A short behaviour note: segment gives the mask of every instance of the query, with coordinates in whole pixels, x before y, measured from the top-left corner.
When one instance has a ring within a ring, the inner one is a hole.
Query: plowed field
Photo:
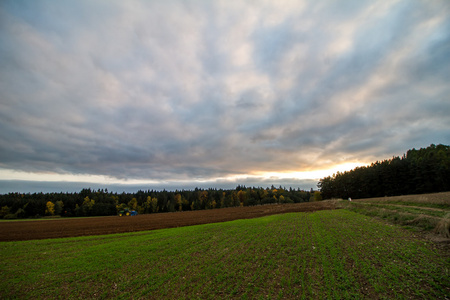
[[[309,212],[336,208],[334,200],[308,203],[267,205],[248,207],[238,207],[208,210],[170,213],[149,214],[130,217],[121,217],[115,216],[103,217],[60,219],[29,221],[0,222],[0,241],[13,241],[70,237],[80,236],[97,235],[142,231],[220,222],[230,221],[238,219],[247,219],[260,217],[269,215],[286,213],[291,212]]]

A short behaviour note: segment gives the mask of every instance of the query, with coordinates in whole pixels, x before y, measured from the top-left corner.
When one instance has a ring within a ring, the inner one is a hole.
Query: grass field
[[[413,230],[428,231],[446,238],[450,238],[450,192],[442,193],[389,197],[362,199],[350,202],[348,201],[340,201],[341,207],[359,213],[369,216],[384,219],[391,223],[406,226]]]
[[[292,213],[245,220],[124,234],[0,243],[1,263],[0,298],[58,298],[79,299],[92,298],[205,299],[229,298],[248,299],[307,298],[334,299],[384,298],[389,299],[413,298],[444,299],[450,295],[449,255],[436,248],[430,243],[415,237],[415,233],[347,210],[332,210],[310,213]]]

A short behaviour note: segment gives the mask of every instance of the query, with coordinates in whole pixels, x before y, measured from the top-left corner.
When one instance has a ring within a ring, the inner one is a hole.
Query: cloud
[[[91,174],[116,178],[181,182],[185,180],[212,180],[236,175],[321,169],[348,161],[368,163],[400,154],[413,147],[424,147],[432,143],[448,143],[450,122],[449,86],[450,4],[446,1],[423,2],[415,1],[349,1],[343,4],[288,1],[238,2],[168,1],[164,2],[146,1],[77,1],[3,1],[0,5],[0,116],[0,169],[30,172],[53,172],[59,174]]]

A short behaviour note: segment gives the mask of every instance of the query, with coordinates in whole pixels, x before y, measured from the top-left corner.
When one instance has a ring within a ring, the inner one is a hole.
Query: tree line
[[[23,218],[47,216],[78,217],[85,216],[100,216],[115,215],[126,209],[135,210],[140,214],[196,210],[243,206],[249,206],[276,203],[293,203],[306,202],[312,200],[321,200],[318,192],[281,187],[277,188],[273,186],[269,188],[237,186],[236,189],[225,190],[221,189],[202,189],[175,191],[158,191],[150,190],[144,191],[140,190],[135,193],[114,193],[102,189],[96,190],[84,189],[77,193],[35,193],[31,194],[13,193],[0,195],[0,218]]]
[[[436,145],[432,144],[428,147],[417,150],[413,148],[401,157],[395,157],[379,162],[372,163],[370,166],[358,167],[350,171],[340,172],[321,179],[318,184],[319,189],[324,199],[337,198],[347,199],[348,197],[357,198],[364,198],[428,193],[435,192],[450,191],[450,147],[442,144]]]

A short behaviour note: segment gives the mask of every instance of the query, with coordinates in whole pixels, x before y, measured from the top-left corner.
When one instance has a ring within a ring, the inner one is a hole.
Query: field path
[[[336,202],[332,200],[327,201],[313,202],[290,204],[284,204],[264,205],[248,207],[237,207],[207,210],[168,213],[148,214],[131,217],[120,217],[116,216],[83,218],[65,218],[48,220],[30,221],[22,221],[0,222],[0,241],[13,241],[69,237],[133,232],[177,227],[222,222],[243,219],[257,218],[263,216],[293,212],[309,212],[321,210],[336,209]]]

